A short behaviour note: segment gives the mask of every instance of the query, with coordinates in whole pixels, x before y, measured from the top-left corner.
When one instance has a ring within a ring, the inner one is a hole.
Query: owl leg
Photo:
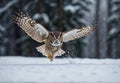
[[[48,57],[52,62],[54,58],[50,52],[49,50],[47,53],[48,55]]]

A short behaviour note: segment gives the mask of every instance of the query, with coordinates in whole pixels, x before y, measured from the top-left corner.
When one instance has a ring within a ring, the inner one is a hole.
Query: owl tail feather
[[[61,49],[60,50],[56,52],[54,56],[57,57],[55,56],[60,56],[66,52]]]
[[[45,56],[48,57],[48,55],[45,49],[45,43],[44,45],[36,47],[37,51],[41,53]],[[61,49],[59,50],[53,55],[54,57],[59,56],[60,56],[66,52]]]
[[[36,46],[37,51],[43,54],[44,56],[48,57],[47,52],[45,50],[45,44],[37,47]]]

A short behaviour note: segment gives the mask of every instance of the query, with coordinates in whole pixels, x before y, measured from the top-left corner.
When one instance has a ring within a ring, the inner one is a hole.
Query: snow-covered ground
[[[0,57],[0,83],[30,83],[35,83],[52,82],[50,83],[57,82],[68,82],[75,83],[73,82],[84,83],[120,83],[120,59],[99,59],[101,60],[93,59],[73,59],[69,58],[63,59],[55,59],[52,63],[49,59],[45,58],[39,58],[15,57]]]

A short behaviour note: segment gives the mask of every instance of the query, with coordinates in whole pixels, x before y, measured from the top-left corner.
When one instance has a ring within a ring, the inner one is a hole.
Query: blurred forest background
[[[38,23],[40,23],[49,30],[54,31],[56,30],[61,31],[69,30],[73,28],[81,28],[79,27],[90,25],[95,21],[97,25],[97,30],[93,33],[88,36],[81,39],[78,39],[74,41],[69,42],[65,44],[64,44],[63,48],[67,53],[62,57],[70,57],[77,58],[75,57],[86,58],[120,58],[120,0],[0,0],[0,56],[8,56],[12,55],[21,56],[38,56],[42,57],[41,53],[38,53],[35,48],[42,44],[33,40],[27,35],[26,35],[24,31],[19,28],[13,21],[13,16],[16,10],[17,11],[19,10],[17,9],[27,10],[31,17],[31,18],[35,19]]]

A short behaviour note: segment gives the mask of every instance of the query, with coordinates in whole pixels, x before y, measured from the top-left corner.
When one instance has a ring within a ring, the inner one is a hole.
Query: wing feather
[[[64,33],[63,37],[63,41],[66,42],[76,39],[86,36],[93,32],[95,29],[95,28],[92,24],[91,26],[83,27],[79,29],[74,29]]]
[[[37,23],[33,20],[29,17],[31,16],[28,16],[28,14],[23,12],[19,12],[15,15],[14,16],[14,20],[17,25],[18,23],[18,27],[19,26],[33,39],[39,42],[42,42],[48,37],[49,33],[42,25]]]

